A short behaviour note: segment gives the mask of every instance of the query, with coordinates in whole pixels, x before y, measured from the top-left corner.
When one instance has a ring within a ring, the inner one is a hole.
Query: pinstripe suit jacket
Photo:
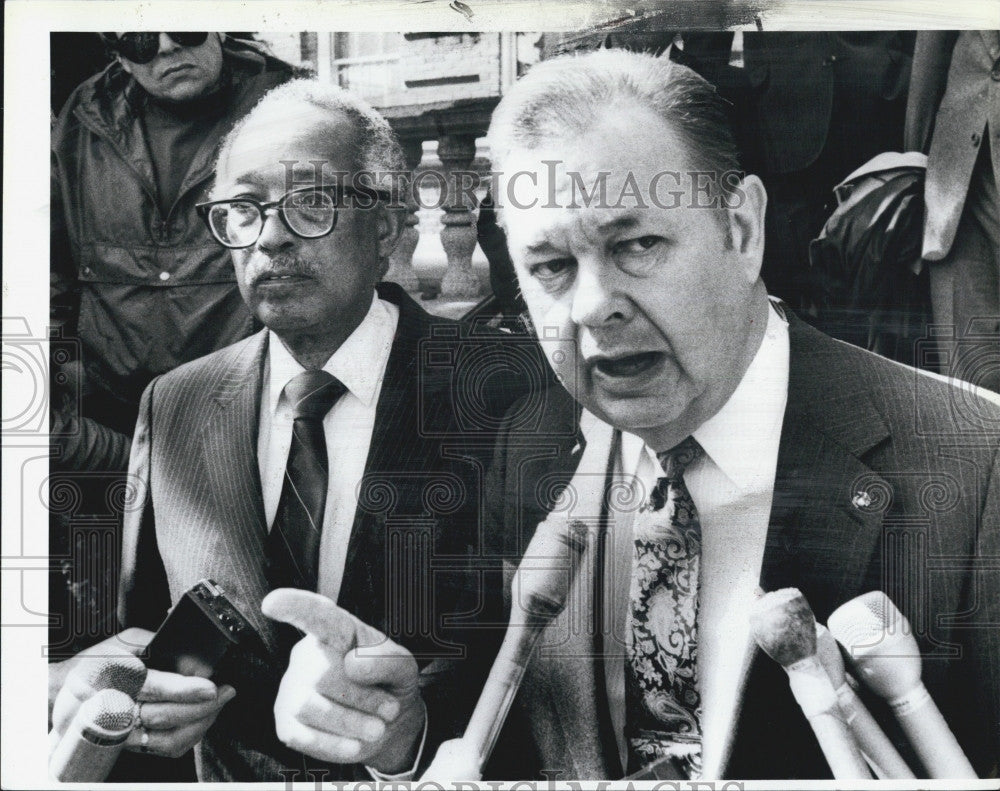
[[[1000,408],[929,376],[829,338],[790,315],[790,376],[772,507],[760,579],[763,590],[798,587],[822,623],[839,604],[874,588],[886,591],[912,622],[922,652],[924,681],[981,776],[996,776],[1000,733]],[[492,770],[501,776],[536,776],[544,770],[579,779],[620,778],[623,774],[605,690],[605,670],[601,659],[603,624],[601,550],[592,545],[569,599],[590,615],[572,629],[564,612],[541,640],[558,646],[557,655],[538,656],[528,670]],[[791,695],[783,669],[758,651],[752,660],[725,776],[733,778],[827,778],[831,776],[808,724]],[[578,439],[528,441],[501,435],[488,486],[489,518],[501,556],[515,559],[552,506],[556,480],[568,485],[579,460]],[[571,422],[577,408],[563,390],[546,398],[546,423]],[[883,704],[867,701],[884,725],[893,720]]]
[[[496,334],[430,316],[393,284],[379,284],[380,296],[400,305],[400,316],[377,408],[375,427],[348,551],[339,604],[410,649],[417,657],[431,725],[425,756],[433,757],[436,742],[451,735],[465,721],[464,703],[475,699],[460,686],[475,675],[461,659],[468,635],[445,619],[450,612],[477,609],[480,595],[462,560],[479,552],[482,480],[500,417],[545,368],[541,355],[520,346],[516,361]],[[200,578],[213,577],[250,621],[256,632],[250,645],[228,656],[215,677],[233,684],[238,692],[195,751],[201,780],[282,780],[279,770],[304,768],[303,759],[276,741],[272,707],[283,668],[276,660],[274,626],[259,610],[268,588],[264,571],[266,528],[256,450],[259,400],[267,334],[263,332],[155,379],[144,392],[129,469],[139,494],[125,521],[119,611],[120,624],[155,629],[173,603]],[[326,766],[329,780],[354,778],[357,767]]]

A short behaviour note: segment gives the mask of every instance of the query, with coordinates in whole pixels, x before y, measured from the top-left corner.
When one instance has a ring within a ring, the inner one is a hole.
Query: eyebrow
[[[560,252],[557,248],[547,241],[544,241],[526,246],[526,252],[533,254],[547,254]]]
[[[267,186],[266,179],[252,172],[241,174],[234,178],[228,180],[229,184],[234,187],[239,186],[246,186],[262,188]]]
[[[630,216],[624,216],[598,223],[595,226],[598,231],[603,232],[618,230],[627,230],[637,226],[641,223],[637,218]],[[547,241],[542,241],[534,244],[527,245],[525,249],[527,253],[536,255],[553,254],[563,254],[562,250]]]
[[[639,220],[632,216],[622,216],[608,221],[597,223],[596,228],[601,231],[612,230],[625,230],[633,228],[639,225]]]

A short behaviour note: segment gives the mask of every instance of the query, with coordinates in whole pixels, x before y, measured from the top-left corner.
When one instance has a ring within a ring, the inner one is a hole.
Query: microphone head
[[[86,698],[99,691],[107,689],[119,690],[132,698],[136,697],[144,685],[148,670],[142,660],[132,654],[122,653],[109,655],[80,662],[71,672],[67,680],[79,698]]]
[[[74,719],[84,737],[89,741],[96,744],[104,744],[121,741],[128,736],[135,724],[137,705],[127,694],[115,689],[104,689],[87,699],[80,707]]]
[[[589,528],[584,521],[550,517],[539,524],[526,550],[517,570],[512,590],[521,611],[533,620],[551,621],[564,608],[589,539]]]
[[[913,689],[920,683],[921,663],[919,648],[908,621],[883,591],[872,591],[849,601],[837,608],[828,618],[828,626],[831,633],[844,647],[859,671],[859,677],[877,694],[890,700],[897,698]]]
[[[846,675],[845,666],[836,641],[828,629],[823,625],[816,622],[817,652],[819,660],[835,689],[839,689],[846,681]]]
[[[751,629],[756,641],[763,651],[784,667],[791,665],[816,654],[817,644],[814,615],[807,601],[798,589],[786,588],[764,594],[752,604],[750,618]]]

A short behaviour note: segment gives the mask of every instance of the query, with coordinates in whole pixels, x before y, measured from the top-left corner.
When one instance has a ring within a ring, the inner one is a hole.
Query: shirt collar
[[[377,295],[373,294],[368,313],[359,325],[326,362],[322,369],[331,374],[344,384],[348,391],[367,406],[371,405],[383,377],[394,334],[392,316]],[[269,330],[268,358],[269,372],[269,406],[271,414],[275,413],[284,388],[291,379],[305,370],[294,358],[277,335]]]
[[[693,435],[708,456],[742,492],[754,491],[773,478],[787,396],[789,361],[788,327],[779,305],[771,302],[768,309],[768,322],[763,340],[741,381],[724,406],[712,417],[694,431]],[[622,470],[633,472],[638,470],[640,454],[647,453],[657,471],[660,467],[654,451],[646,446],[642,439],[632,434],[622,433]],[[585,433],[598,419],[590,414],[586,427],[582,416],[581,429]]]

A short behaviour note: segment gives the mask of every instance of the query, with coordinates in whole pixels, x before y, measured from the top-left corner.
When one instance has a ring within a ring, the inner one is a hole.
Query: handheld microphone
[[[845,647],[857,670],[859,678],[875,693],[887,701],[930,777],[936,779],[977,779],[974,770],[921,680],[921,659],[918,646],[909,623],[887,595],[880,591],[872,591],[845,603],[832,613],[828,621],[830,632]]]
[[[512,581],[512,611],[508,629],[463,737],[443,743],[422,780],[430,778],[455,778],[477,780],[495,745],[538,639],[545,628],[564,608],[588,541],[588,527],[583,521],[548,518],[537,527]]]
[[[49,770],[52,777],[61,782],[103,782],[110,772],[135,724],[136,704],[129,696],[119,690],[103,689],[82,703],[50,758]]]
[[[124,652],[99,657],[82,659],[69,673],[54,702],[52,717],[53,728],[49,735],[51,753],[82,703],[104,689],[117,689],[134,700],[144,685],[147,673],[146,665],[136,656]]]
[[[826,627],[817,622],[816,629],[818,657],[836,692],[840,709],[850,731],[871,768],[880,779],[910,779],[915,777],[913,773],[855,692],[846,673],[842,656],[835,640]]]
[[[765,594],[752,605],[750,624],[756,641],[763,651],[780,664],[788,674],[791,690],[812,728],[835,779],[840,780],[871,779],[871,775],[840,714],[833,685],[817,658],[817,644],[814,614],[799,589],[787,588]]]

